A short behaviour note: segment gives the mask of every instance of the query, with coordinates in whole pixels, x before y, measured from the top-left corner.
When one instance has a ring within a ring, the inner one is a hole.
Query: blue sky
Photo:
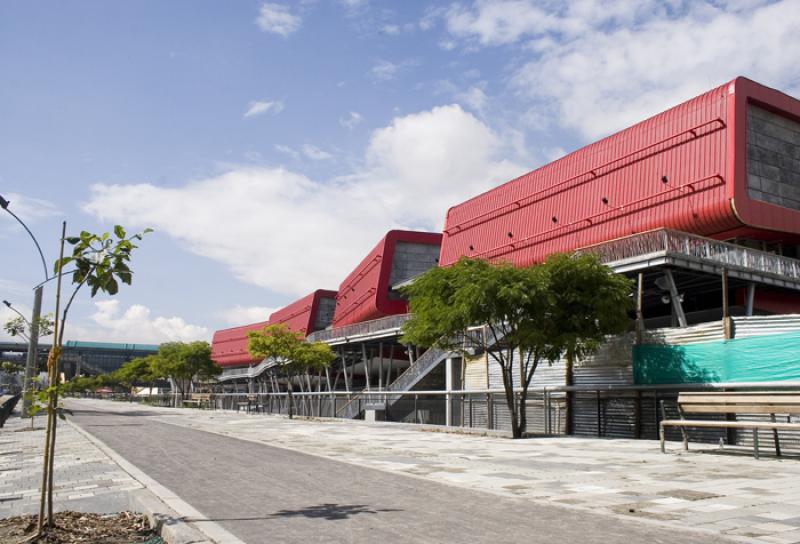
[[[264,319],[269,312],[317,288],[334,288],[389,228],[440,229],[449,206],[741,74],[794,95],[800,94],[800,10],[795,0],[669,1],[582,0],[567,3],[508,0],[445,2],[355,0],[255,1],[26,2],[9,0],[0,4],[0,191],[40,238],[49,259],[55,259],[60,220],[67,220],[70,231],[110,229],[116,222],[134,228],[155,228],[134,257],[135,282],[113,299],[80,297],[68,335],[73,339],[152,342],[209,338],[214,329]],[[32,245],[5,213],[0,216],[0,295],[28,312],[31,288],[42,276]],[[52,307],[53,289],[45,302]]]

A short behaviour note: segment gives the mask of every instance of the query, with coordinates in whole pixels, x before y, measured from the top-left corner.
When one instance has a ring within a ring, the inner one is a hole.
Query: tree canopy
[[[629,324],[628,313],[632,283],[625,277],[615,274],[592,255],[570,255],[558,254],[535,266],[515,267],[509,263],[494,264],[484,260],[463,258],[452,266],[432,268],[403,290],[410,300],[411,319],[403,326],[403,342],[463,352],[468,349],[484,350],[501,368],[507,403],[512,416],[512,432],[516,438],[525,433],[527,391],[540,362],[552,363],[564,357],[581,358],[593,353],[606,336],[624,331]],[[520,388],[519,398],[514,398],[515,383]]]
[[[173,342],[161,344],[157,354],[148,358],[153,376],[173,379],[182,397],[189,390],[189,386],[196,381],[208,381],[221,374],[222,370],[220,366],[211,359],[211,349],[209,343],[202,341],[189,342],[191,343]]]
[[[293,332],[286,326],[282,324],[268,325],[260,330],[248,331],[248,350],[253,357],[264,359],[272,359],[277,363],[274,369],[287,377],[287,385],[289,397],[289,418],[293,416],[292,403],[293,381],[295,377],[305,373],[322,371],[336,358],[329,345],[320,342],[312,343],[305,342],[300,334]]]

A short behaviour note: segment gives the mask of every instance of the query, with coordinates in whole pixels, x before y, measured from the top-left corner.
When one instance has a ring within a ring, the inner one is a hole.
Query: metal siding
[[[400,300],[390,300],[389,295],[389,280],[396,243],[400,241],[420,244],[441,245],[441,234],[422,232],[393,230],[386,235],[345,279],[340,286],[337,297],[337,304],[333,322],[334,328],[390,315],[407,313],[407,302]]]
[[[320,298],[335,298],[337,294],[335,291],[323,290],[317,290],[312,293],[274,312],[270,315],[269,324],[285,324],[291,331],[300,333],[304,336],[315,330],[315,326]]]
[[[729,132],[732,124],[729,92],[732,84],[726,84],[609,137],[599,141],[450,209],[447,215],[440,264],[447,266],[463,255],[510,261],[519,265],[527,265],[541,260],[551,253],[568,250],[660,227],[668,227],[707,236],[718,235],[743,226],[732,210],[729,195],[733,181],[732,142],[739,143]],[[798,213],[792,232],[800,232],[800,217]],[[790,99],[795,104],[800,116],[800,102]],[[735,130],[744,130],[744,122],[740,122]],[[667,176],[668,183],[662,183],[661,176]]]
[[[464,385],[464,390],[483,390],[487,388],[487,364],[485,354],[473,357],[467,357],[465,360]]]
[[[248,325],[216,331],[213,336],[211,348],[212,350],[211,358],[221,366],[236,366],[247,365],[258,362],[249,353],[247,347],[247,331],[256,330],[264,327],[270,324],[269,320]]]

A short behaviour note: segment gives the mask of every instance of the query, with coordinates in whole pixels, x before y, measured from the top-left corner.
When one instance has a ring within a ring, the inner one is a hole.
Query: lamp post
[[[30,330],[25,370],[23,384],[23,396],[22,417],[26,418],[31,404],[31,400],[26,394],[31,389],[33,374],[37,365],[37,361],[39,326],[41,311],[43,290],[43,284],[39,284],[34,289],[34,299],[32,317],[30,324]],[[0,195],[0,207],[11,215],[25,230],[33,241],[39,254],[43,268],[44,273],[45,283],[49,278],[47,264],[40,246],[37,240],[31,231],[19,217],[9,209],[10,202]]]

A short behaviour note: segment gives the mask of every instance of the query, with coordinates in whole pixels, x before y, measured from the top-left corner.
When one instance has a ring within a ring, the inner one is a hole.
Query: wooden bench
[[[800,422],[791,422],[789,417],[786,422],[778,422],[775,414],[800,414],[800,393],[788,392],[694,392],[692,393],[680,393],[677,403],[680,419],[667,419],[662,400],[661,409],[663,419],[660,424],[659,433],[661,451],[665,453],[665,428],[671,426],[680,428],[682,434],[684,450],[688,450],[688,440],[687,427],[708,428],[751,429],[753,432],[754,458],[759,459],[759,450],[758,431],[762,429],[772,430],[777,457],[781,455],[778,431],[800,430]],[[685,414],[697,414],[770,415],[770,421],[686,420]]]
[[[205,408],[211,408],[212,404],[212,394],[208,393],[199,393],[195,394],[192,394],[190,399],[184,399],[182,402],[182,406],[187,407],[193,407],[202,409]]]

